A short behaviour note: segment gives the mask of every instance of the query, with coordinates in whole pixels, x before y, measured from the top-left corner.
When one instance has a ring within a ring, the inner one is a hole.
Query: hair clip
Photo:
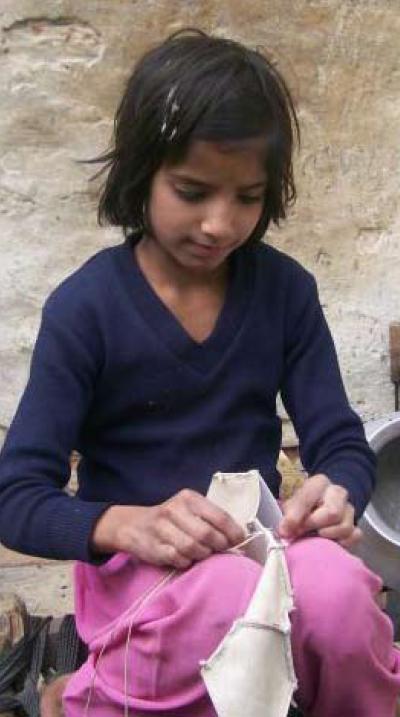
[[[174,98],[176,91],[176,84],[170,88],[166,98],[165,103],[164,115],[160,131],[162,136],[166,136],[167,141],[169,142],[173,140],[177,133],[177,122],[171,127],[173,117],[179,112],[179,105]]]

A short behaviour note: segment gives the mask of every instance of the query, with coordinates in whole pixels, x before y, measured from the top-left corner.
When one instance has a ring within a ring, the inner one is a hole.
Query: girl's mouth
[[[198,254],[202,256],[218,257],[233,249],[235,245],[233,244],[223,246],[208,244],[192,240],[190,240],[191,245],[196,252]]]

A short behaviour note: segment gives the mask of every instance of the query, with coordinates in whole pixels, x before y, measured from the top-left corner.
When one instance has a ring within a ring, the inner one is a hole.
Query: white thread
[[[254,533],[253,533],[240,543],[227,550],[226,552],[230,553],[239,550],[245,545],[247,544],[257,537],[265,535],[263,531],[258,531]]]
[[[128,656],[131,634],[133,625],[133,621],[134,617],[132,617],[129,625],[125,647],[124,664],[124,717],[129,717],[128,691]]]
[[[146,606],[150,598],[155,596],[159,591],[178,571],[173,569],[156,583],[145,590],[143,594],[134,601],[128,611],[123,614],[106,638],[97,658],[90,684],[88,695],[84,711],[84,717],[88,717],[90,704],[92,696],[99,663],[104,652],[115,632],[126,617],[133,610],[130,620],[125,647],[124,664],[124,717],[129,717],[128,690],[128,658],[129,648],[133,626],[133,620],[139,615],[142,608]],[[234,554],[247,544],[256,538],[264,535],[263,531],[259,530],[251,534],[244,540],[225,552]],[[283,544],[269,546],[268,551],[274,548],[282,548]]]
[[[125,717],[129,717],[129,711],[127,689],[127,652],[134,618],[137,617],[143,607],[147,605],[149,599],[159,592],[162,587],[176,574],[177,570],[171,570],[167,575],[145,590],[143,594],[134,601],[128,611],[123,614],[117,622],[114,627],[108,635],[99,653],[98,657],[94,666],[93,675],[91,679],[86,704],[84,710],[84,717],[88,717],[90,704],[94,688],[94,685],[100,660],[107,646],[122,622],[126,619],[127,615],[133,610],[130,623],[125,651],[124,680],[124,703],[125,701],[124,713]]]

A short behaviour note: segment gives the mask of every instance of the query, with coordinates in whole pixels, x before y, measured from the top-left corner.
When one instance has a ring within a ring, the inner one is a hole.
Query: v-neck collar
[[[250,254],[245,248],[237,250],[230,258],[230,271],[224,303],[212,332],[204,341],[198,342],[189,334],[170,309],[163,303],[139,267],[134,251],[134,247],[138,240],[130,236],[121,247],[121,265],[130,291],[133,296],[136,309],[159,340],[179,359],[201,373],[208,373],[219,364],[238,332],[243,321],[248,307],[252,282],[251,278],[253,263],[250,259]]]

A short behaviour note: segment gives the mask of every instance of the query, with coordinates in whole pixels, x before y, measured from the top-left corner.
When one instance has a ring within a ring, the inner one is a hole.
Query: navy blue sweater
[[[95,521],[110,504],[155,505],[188,486],[205,494],[213,472],[258,469],[276,496],[279,485],[276,462],[281,440],[281,425],[275,408],[279,390],[300,438],[302,462],[309,473],[323,472],[347,489],[359,515],[363,511],[373,486],[374,458],[367,444],[359,418],[350,410],[340,377],[334,346],[319,303],[314,278],[293,260],[268,246],[243,247],[232,257],[230,282],[224,306],[212,335],[200,344],[193,340],[152,290],[136,263],[130,242],[100,252],[56,289],[44,306],[42,321],[32,359],[30,378],[0,456],[0,539],[12,549],[53,558],[91,561],[90,537]],[[72,498],[62,491],[69,477],[69,458],[73,448],[81,453],[78,496]]]

